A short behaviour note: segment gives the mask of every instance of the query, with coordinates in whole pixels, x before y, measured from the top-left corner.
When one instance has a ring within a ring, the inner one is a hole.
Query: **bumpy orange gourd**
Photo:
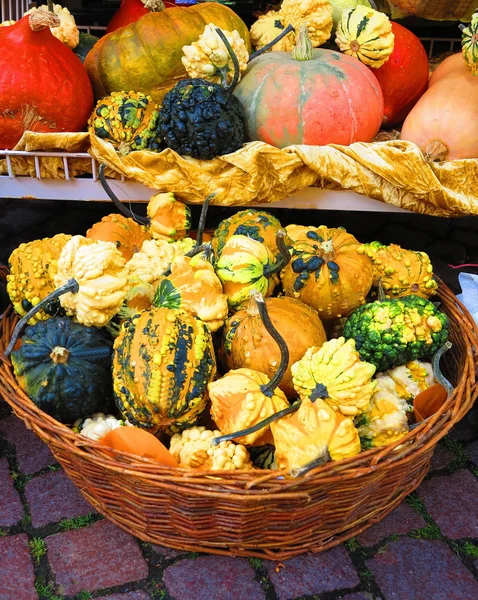
[[[359,242],[342,228],[329,228],[322,226],[317,228],[293,225],[285,229],[292,241],[291,262],[282,270],[280,275],[285,294],[298,299],[317,310],[322,320],[329,320],[345,316],[364,303],[372,284],[372,264],[366,255],[360,255],[357,251]]]
[[[112,242],[121,253],[125,259],[125,261],[129,261],[134,254],[140,251],[144,241],[152,238],[145,228],[131,219],[118,214],[111,214],[102,218],[100,222],[96,223],[87,231],[86,236],[89,239]]]
[[[182,202],[176,200],[173,193],[160,193],[151,197],[147,207],[147,214],[150,220],[149,227],[149,231],[153,239],[157,239],[170,241],[174,241],[185,238],[188,234],[191,224],[191,213],[189,207]]]
[[[267,331],[260,317],[255,301],[251,299],[248,306],[234,314],[225,324],[220,355],[223,365],[229,369],[253,368],[271,377],[275,372],[280,361],[280,351],[277,344]],[[319,347],[327,340],[324,328],[316,310],[298,300],[283,296],[265,300],[270,318],[274,326],[285,340],[289,350],[289,363],[279,387],[290,398],[296,396],[292,381],[291,366],[303,357],[307,349],[313,346]]]

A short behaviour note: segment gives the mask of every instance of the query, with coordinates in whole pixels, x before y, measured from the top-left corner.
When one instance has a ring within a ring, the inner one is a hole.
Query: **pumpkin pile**
[[[430,299],[437,289],[428,255],[377,242],[361,244],[342,228],[290,225],[285,227],[268,212],[251,209],[240,211],[220,223],[210,241],[204,242],[203,230],[208,202],[203,207],[197,239],[184,237],[190,225],[186,210],[172,197],[153,196],[148,209],[150,228],[122,215],[109,215],[83,235],[58,237],[25,243],[10,256],[9,292],[15,311],[22,316],[5,354],[10,356],[18,384],[41,410],[95,441],[176,467],[217,470],[275,468],[296,476],[328,460],[341,460],[372,447],[401,443],[413,422],[414,398],[437,382],[449,394],[450,386],[440,372],[438,361],[447,345],[448,319]]]

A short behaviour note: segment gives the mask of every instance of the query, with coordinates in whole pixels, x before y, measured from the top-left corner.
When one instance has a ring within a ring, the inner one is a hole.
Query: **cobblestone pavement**
[[[430,473],[419,489],[383,521],[343,545],[321,554],[307,554],[278,564],[272,561],[184,553],[140,542],[117,528],[94,511],[70,482],[44,444],[13,415],[0,399],[0,600],[85,600],[89,598],[116,600],[307,600],[477,600],[478,591],[478,408],[471,411],[437,447]],[[436,247],[435,259],[440,261],[439,252],[445,253],[438,273],[456,289],[456,273],[444,267],[445,263],[478,262],[475,221],[414,218],[414,230],[404,218],[369,215],[361,220],[350,214],[340,216],[340,223],[364,240],[377,238],[389,243],[385,236],[410,247],[412,242],[421,249]],[[107,205],[84,208],[63,203],[16,203],[0,200],[0,260],[5,261],[11,250],[21,242],[61,232],[81,233],[96,220],[111,211]],[[325,224],[335,225],[339,217],[329,212]],[[444,250],[446,239],[450,245]]]

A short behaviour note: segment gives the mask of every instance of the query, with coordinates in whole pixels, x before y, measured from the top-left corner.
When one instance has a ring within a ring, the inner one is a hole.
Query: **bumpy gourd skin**
[[[171,91],[166,94],[159,116],[159,130],[168,147],[176,151],[181,155],[186,155],[194,158],[207,160],[222,155],[234,152],[242,147],[244,140],[244,110],[238,99],[230,92],[219,85],[200,79],[188,79],[178,83]]]
[[[436,308],[432,302],[415,295],[411,295],[398,299],[393,299],[371,303],[358,308],[349,317],[344,327],[343,334],[345,338],[354,338],[361,359],[374,364],[378,371],[384,371],[399,365],[405,364],[409,361],[431,357],[447,340],[449,323],[447,316]]]
[[[215,375],[216,367],[211,334],[206,325],[185,311],[165,308],[157,308],[138,314],[124,323],[114,345],[113,369],[114,389],[116,404],[126,418],[134,425],[149,429],[176,432],[193,425],[207,405],[206,386]]]
[[[11,358],[17,382],[35,404],[43,411],[64,423],[72,423],[77,419],[98,411],[104,411],[108,406],[112,396],[111,381],[111,364],[112,342],[109,336],[102,330],[92,327],[86,327],[72,321],[68,318],[53,318],[26,328],[20,349],[12,351]]]

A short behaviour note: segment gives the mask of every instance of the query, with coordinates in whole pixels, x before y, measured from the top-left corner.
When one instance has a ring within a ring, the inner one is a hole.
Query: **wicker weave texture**
[[[452,349],[446,356],[444,372],[456,387],[441,412],[412,431],[395,445],[368,451],[355,457],[321,466],[301,477],[294,479],[272,471],[201,472],[164,467],[152,461],[115,451],[113,458],[103,446],[79,436],[38,409],[17,385],[9,360],[3,359],[0,368],[0,392],[16,413],[50,448],[69,476],[93,507],[120,527],[143,540],[177,549],[283,560],[308,551],[320,552],[355,536],[383,518],[420,484],[427,472],[436,443],[472,406],[478,394],[476,377],[477,365],[478,332],[472,318],[448,288],[440,283],[439,294],[443,310],[450,316]],[[4,349],[17,319],[10,308],[5,314],[1,327],[0,350]]]

